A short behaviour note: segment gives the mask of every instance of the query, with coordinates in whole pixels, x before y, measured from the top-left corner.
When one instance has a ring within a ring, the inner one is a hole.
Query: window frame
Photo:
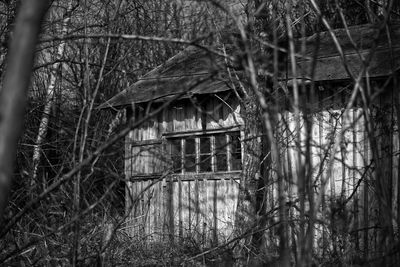
[[[219,173],[227,173],[232,172],[237,173],[242,171],[243,167],[243,143],[240,142],[240,157],[241,164],[240,169],[234,169],[232,166],[232,144],[230,138],[230,134],[234,133],[238,134],[241,140],[243,140],[243,129],[239,126],[234,126],[232,127],[203,131],[170,132],[164,133],[162,137],[166,140],[168,147],[168,153],[172,160],[172,144],[171,140],[180,140],[180,149],[181,153],[180,157],[181,167],[176,173],[173,169],[173,174],[176,175],[206,174]],[[223,134],[225,137],[225,148],[226,162],[226,170],[217,170],[217,154],[215,138],[218,134]],[[185,169],[186,143],[186,139],[195,139],[195,171],[188,171]],[[203,154],[210,154],[211,158],[211,171],[202,171],[200,160]],[[200,140],[205,137],[210,138],[210,152],[208,153],[201,153],[200,149]],[[171,163],[171,167],[175,165],[172,161]]]

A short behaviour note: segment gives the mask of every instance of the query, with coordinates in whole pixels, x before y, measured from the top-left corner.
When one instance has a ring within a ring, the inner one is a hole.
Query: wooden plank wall
[[[223,242],[229,238],[232,233],[238,191],[239,173],[220,175],[183,175],[154,176],[155,173],[162,173],[170,167],[170,163],[163,147],[163,134],[215,129],[243,124],[238,103],[229,101],[227,106],[218,97],[202,100],[209,112],[205,115],[189,99],[172,106],[157,117],[147,122],[143,126],[133,130],[126,139],[127,152],[125,169],[127,177],[132,178],[127,191],[135,200],[127,226],[131,234],[149,240],[187,240],[192,239],[204,246]],[[316,194],[322,194],[322,212],[318,213],[314,246],[317,252],[328,253],[352,249],[365,258],[372,258],[380,253],[379,232],[376,227],[381,213],[374,188],[377,178],[373,170],[371,145],[365,129],[365,121],[359,103],[351,110],[348,121],[344,120],[343,111],[348,99],[348,91],[340,87],[316,91],[313,98],[307,100],[311,113],[312,127],[311,132],[312,176],[318,189]],[[375,126],[374,134],[381,154],[380,164],[384,164],[386,187],[390,193],[394,218],[398,218],[399,202],[399,184],[398,179],[399,157],[399,138],[390,91],[376,100],[372,113]],[[296,121],[292,111],[285,111],[281,113],[278,137],[280,144],[283,170],[287,184],[286,191],[288,199],[295,203],[299,199],[296,160],[299,152],[305,152],[305,122],[300,120],[300,147],[296,140]],[[333,161],[332,176],[328,176],[327,167],[334,140],[343,128],[348,128]],[[268,188],[268,208],[273,209],[278,206],[277,197],[276,182],[272,176]],[[296,220],[299,214],[294,208],[290,212],[291,219]],[[144,116],[144,107],[135,114],[138,119]],[[325,191],[321,191],[321,180],[326,180]],[[270,242],[276,242],[271,231]],[[393,226],[398,229],[398,220]],[[345,243],[346,247],[336,245]],[[292,232],[296,233],[297,229],[292,228]],[[301,163],[305,160],[302,154]]]
[[[233,229],[234,216],[237,203],[239,172],[216,175],[205,174],[189,175],[163,175],[171,166],[165,147],[165,133],[184,133],[190,131],[200,131],[241,125],[243,121],[240,117],[240,107],[233,97],[223,96],[179,101],[166,109],[158,116],[151,119],[130,133],[126,138],[126,145],[125,174],[131,180],[127,185],[127,207],[132,205],[132,210],[126,224],[127,232],[146,241],[177,240],[195,240],[199,245],[204,246],[224,242],[231,236]],[[145,117],[146,106],[138,106],[134,115],[136,120]],[[200,106],[204,107],[207,112],[201,112]],[[130,199],[135,200],[133,204]]]
[[[371,144],[366,131],[366,124],[361,107],[357,106],[350,111],[348,121],[344,117],[344,108],[349,100],[347,92],[344,87],[316,92],[315,99],[307,99],[312,111],[309,117],[312,123],[311,136],[311,153],[313,182],[317,185],[317,194],[322,194],[322,212],[318,214],[316,227],[315,250],[324,253],[333,253],[353,250],[359,253],[360,257],[371,258],[379,256],[380,248],[379,231],[377,227],[382,212],[376,196],[376,190],[375,185],[378,179],[385,181],[384,185],[391,197],[389,205],[392,206],[393,218],[398,218],[399,193],[398,177],[399,157],[399,140],[395,117],[393,98],[390,91],[381,96],[375,102],[372,112],[372,121],[374,125],[374,134],[380,155],[379,167],[383,170],[382,177],[376,177],[372,160]],[[280,118],[280,144],[285,176],[288,186],[288,193],[287,198],[294,203],[299,200],[296,160],[300,154],[301,164],[304,164],[306,147],[305,124],[303,118],[300,119],[300,143],[296,142],[296,119],[293,111],[285,111]],[[343,128],[345,129],[342,141],[334,156],[332,175],[328,175],[328,164],[334,141]],[[293,220],[298,219],[299,213],[294,208],[291,214]],[[321,180],[326,180],[325,190],[321,192]],[[398,228],[398,222],[394,222],[394,229]]]
[[[227,241],[232,234],[234,217],[237,203],[238,184],[238,175],[224,175],[220,176],[214,175],[208,177],[202,176],[193,177],[189,180],[183,180],[181,176],[173,177],[168,185],[171,199],[170,206],[170,211],[168,215],[170,231],[173,235],[174,240],[191,240],[202,246],[210,246]]]

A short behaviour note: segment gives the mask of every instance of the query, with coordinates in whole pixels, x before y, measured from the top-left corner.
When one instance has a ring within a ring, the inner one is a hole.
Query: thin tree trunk
[[[80,142],[79,151],[79,162],[80,164],[83,160],[85,149],[86,140],[85,131],[85,126],[90,122],[83,120],[88,105],[87,102],[89,100],[90,92],[90,82],[89,53],[88,40],[86,37],[84,40],[84,45],[85,67],[83,80],[84,96],[83,106],[78,122],[77,128],[76,128],[74,145],[73,154],[74,152],[73,161],[75,164],[75,152],[77,149],[76,145],[78,144],[79,130],[81,129],[82,133]],[[71,250],[71,265],[75,267],[78,265],[78,258],[80,254],[80,220],[78,219],[73,226],[74,230],[73,242]],[[73,214],[78,217],[80,212],[81,194],[81,177],[82,173],[80,169],[77,174],[74,178],[73,195]],[[87,22],[88,14],[88,10],[87,1],[85,0],[84,2],[85,10],[84,27],[84,31],[85,37],[88,33],[88,20]],[[83,123],[82,128],[81,127],[81,123]]]
[[[258,89],[258,84],[253,63],[249,41],[243,28],[240,28],[241,32],[242,42],[245,43],[246,49],[247,59],[242,62],[252,83],[252,90],[249,91],[242,104],[242,115],[245,120],[245,128],[244,130],[246,138],[243,142],[244,155],[243,162],[243,169],[240,181],[238,200],[235,222],[235,232],[237,236],[245,233],[247,235],[241,241],[235,252],[236,256],[240,259],[236,264],[239,266],[245,266],[249,264],[250,256],[249,249],[254,253],[253,240],[253,234],[249,234],[248,231],[254,230],[258,227],[257,212],[257,197],[256,192],[260,176],[261,138],[260,139],[261,132],[259,100],[256,92]],[[246,9],[247,9],[248,23],[249,28],[253,28],[254,14],[254,1],[248,1]]]
[[[241,231],[245,230],[253,226],[256,221],[256,191],[258,182],[261,151],[260,141],[258,137],[260,134],[260,122],[257,109],[256,100],[252,99],[252,100],[247,99],[243,107],[244,110],[243,115],[246,121],[244,130],[246,138],[243,142],[244,153],[243,166],[243,171],[241,176],[237,210],[235,225],[235,228]],[[247,247],[250,243],[249,240],[245,241]]]
[[[82,128],[82,133],[80,142],[79,157],[79,163],[83,162],[86,150],[86,146],[89,132],[89,127],[96,97],[97,97],[103,79],[103,75],[106,64],[108,58],[111,41],[108,37],[101,67],[94,92],[90,92],[90,83],[89,54],[89,49],[87,41],[84,47],[85,61],[84,87],[88,102],[82,111],[80,121],[83,123]],[[80,222],[79,218],[74,226],[74,232],[72,259],[72,266],[78,266],[78,259],[80,252]],[[82,173],[80,170],[75,177],[74,188],[74,210],[75,216],[79,216],[80,211],[81,193],[80,195],[81,189],[80,185],[81,183]],[[116,0],[116,7],[111,23],[114,23],[119,12],[119,10],[122,0]],[[87,26],[87,22],[85,19],[85,36],[88,30]],[[86,119],[81,120],[85,115],[86,115]],[[75,134],[77,139],[78,130]],[[112,26],[108,32],[111,33]]]
[[[0,92],[0,225],[1,225],[5,208],[7,204],[8,195],[11,187],[14,161],[17,150],[17,146],[18,140],[22,132],[23,120],[26,102],[26,98],[34,59],[35,49],[40,29],[42,19],[48,6],[48,0],[37,0],[33,1],[24,1],[18,15],[13,38],[11,43],[7,61],[7,70],[5,75],[4,86]]]
[[[52,65],[50,76],[50,81],[47,88],[45,105],[39,127],[38,133],[34,147],[33,152],[33,168],[31,184],[31,189],[38,189],[37,186],[40,181],[37,181],[39,163],[40,163],[42,147],[43,142],[45,139],[48,129],[50,111],[54,103],[55,88],[57,77],[58,72],[63,63],[57,62]],[[68,31],[67,27],[71,18],[72,1],[70,1],[68,8],[64,16],[62,26],[62,36],[66,35]],[[57,52],[56,59],[62,58],[65,48],[65,42],[62,41],[57,48]],[[42,183],[42,190],[46,189],[46,181],[43,176],[41,183]]]

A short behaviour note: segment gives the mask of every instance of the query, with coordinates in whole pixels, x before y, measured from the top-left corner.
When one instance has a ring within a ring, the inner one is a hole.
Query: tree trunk
[[[22,132],[23,120],[26,102],[26,98],[34,59],[35,48],[39,33],[42,19],[48,6],[48,0],[37,0],[33,1],[24,1],[18,15],[13,38],[11,42],[10,48],[7,60],[7,68],[4,80],[4,86],[0,93],[0,225],[1,225],[5,208],[7,204],[7,199],[11,186],[14,162],[17,149],[18,140]]]
[[[50,76],[50,81],[47,88],[45,105],[39,127],[35,145],[33,151],[33,169],[32,174],[31,187],[34,191],[40,189],[36,186],[41,182],[37,180],[38,170],[39,165],[41,157],[42,145],[47,133],[49,121],[49,115],[54,102],[55,87],[57,78],[58,71],[63,64],[58,61],[52,65]],[[71,17],[72,1],[70,1],[68,8],[64,16],[62,26],[62,36],[65,36],[67,33],[67,28]],[[57,52],[56,59],[61,59],[64,53],[65,46],[65,42],[61,42],[57,48]],[[43,191],[46,187],[46,181],[44,177],[41,179],[42,187]],[[31,197],[35,196],[33,194]]]
[[[242,115],[245,121],[244,161],[243,173],[241,177],[235,226],[237,236],[240,229],[245,235],[236,253],[243,260],[237,265],[256,265],[261,264],[262,260],[261,256],[263,244],[263,238],[268,219],[266,215],[267,204],[266,200],[268,196],[267,184],[271,174],[272,159],[271,154],[271,142],[274,142],[273,131],[273,118],[266,113],[270,112],[267,102],[269,101],[264,94],[270,85],[267,78],[258,76],[257,70],[261,67],[253,65],[261,58],[255,58],[251,51],[254,50],[249,46],[254,46],[265,55],[266,52],[260,47],[258,42],[253,42],[249,41],[246,48],[247,58],[243,65],[247,72],[251,85],[243,105],[243,111]],[[250,39],[261,36],[264,31],[269,28],[267,13],[265,10],[269,5],[262,1],[252,0],[247,3],[246,11],[248,18],[247,33]],[[275,164],[279,165],[276,160],[280,160],[275,155]],[[269,135],[266,135],[266,128],[269,128]],[[242,250],[245,246],[246,250]]]
[[[245,119],[245,126],[244,133],[245,139],[243,142],[244,154],[242,175],[241,175],[237,209],[235,221],[236,235],[246,234],[246,238],[242,240],[243,244],[240,246],[239,250],[244,246],[248,247],[251,246],[252,240],[252,234],[246,233],[247,231],[254,229],[257,218],[256,202],[257,204],[256,192],[260,175],[261,142],[260,137],[261,132],[260,127],[259,111],[255,99],[247,99],[246,102],[242,106],[243,110],[242,115]],[[236,253],[245,256],[241,251]]]

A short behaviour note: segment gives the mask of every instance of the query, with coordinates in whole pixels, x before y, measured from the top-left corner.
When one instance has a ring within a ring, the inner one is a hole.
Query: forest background
[[[124,113],[118,110],[98,110],[96,107],[138,80],[142,75],[159,65],[189,45],[195,45],[208,48],[220,45],[227,30],[238,33],[244,43],[249,42],[260,51],[273,54],[276,45],[290,54],[289,39],[346,26],[369,23],[387,24],[389,20],[399,19],[400,3],[389,0],[343,0],[249,1],[137,0],[97,0],[39,1],[35,4],[14,0],[1,0],[0,5],[0,70],[3,101],[8,84],[7,75],[27,80],[23,73],[7,71],[12,65],[17,47],[12,42],[22,42],[18,33],[18,23],[31,14],[27,10],[42,11],[44,15],[37,43],[34,49],[35,58],[25,106],[23,97],[10,102],[24,110],[24,118],[11,121],[4,120],[0,135],[22,120],[23,130],[17,144],[15,162],[11,175],[6,175],[6,186],[1,185],[1,198],[0,257],[0,264],[25,266],[40,265],[87,265],[95,263],[101,265],[176,265],[184,263],[191,265],[206,265],[231,255],[227,246],[212,248],[206,254],[202,245],[185,243],[169,246],[165,244],[145,244],[124,234],[124,219],[129,210],[125,205],[125,182],[123,162],[123,137],[133,125],[124,121]],[[249,93],[257,96],[254,83],[263,83],[267,77],[253,76],[266,70],[273,73],[277,67],[273,60],[251,53],[243,47],[232,56],[253,58],[243,62],[250,85]],[[0,166],[2,172],[14,158],[8,149],[0,153],[0,159],[11,158]],[[276,257],[285,258],[283,265],[289,265],[288,247],[282,246]],[[249,105],[253,110],[263,109],[263,99],[255,97]],[[311,254],[302,261],[305,267],[311,260]],[[331,262],[346,260],[343,255]]]

